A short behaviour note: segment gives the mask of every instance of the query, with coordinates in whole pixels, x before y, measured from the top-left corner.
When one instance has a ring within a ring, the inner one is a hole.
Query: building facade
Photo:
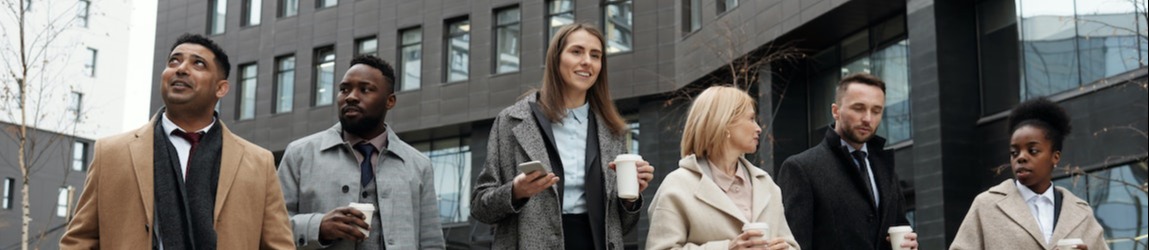
[[[28,127],[28,147],[25,155],[31,170],[29,181],[29,204],[31,211],[30,246],[42,249],[57,249],[59,240],[82,189],[94,139],[123,131],[126,116],[140,105],[130,106],[125,99],[139,89],[128,89],[129,31],[135,27],[130,20],[133,9],[131,0],[94,1],[84,0],[4,1],[0,24],[5,33],[0,44],[0,60],[4,73],[0,75],[0,159],[0,206],[0,249],[15,249],[20,247],[23,179],[18,160],[20,124],[22,107]],[[24,48],[30,65],[27,79],[22,79],[20,63],[21,38],[18,17],[21,12],[25,15]],[[27,102],[22,106],[18,103],[17,82],[27,81]]]
[[[943,249],[952,240],[974,196],[1011,175],[996,170],[1008,161],[1006,118],[1009,107],[1029,98],[1047,96],[1066,107],[1073,114],[1075,133],[1069,136],[1062,163],[1081,175],[1059,170],[1055,181],[1091,202],[1115,247],[1145,249],[1146,171],[1146,51],[1144,1],[1083,1],[985,0],[981,1],[701,0],[649,1],[618,0],[476,1],[435,0],[417,1],[371,0],[211,0],[159,2],[153,81],[157,82],[172,42],[183,33],[207,33],[230,53],[232,61],[232,92],[219,103],[220,118],[236,133],[276,153],[279,158],[289,141],[328,128],[336,121],[333,89],[355,54],[372,53],[392,63],[397,73],[397,104],[386,119],[401,137],[428,155],[434,164],[444,231],[450,248],[489,248],[491,228],[468,218],[471,186],[485,162],[488,133],[494,116],[541,82],[546,43],[556,27],[576,21],[595,24],[606,33],[610,90],[630,127],[629,148],[657,166],[656,179],[643,195],[652,197],[662,177],[677,168],[679,134],[689,97],[712,84],[735,83],[757,96],[765,134],[758,153],[749,157],[769,172],[789,156],[813,146],[829,124],[834,85],[845,73],[868,72],[887,80],[887,107],[879,134],[890,139],[913,222],[924,249]],[[649,223],[645,214],[638,228],[627,235],[627,248],[642,248]],[[153,90],[152,112],[163,104]]]

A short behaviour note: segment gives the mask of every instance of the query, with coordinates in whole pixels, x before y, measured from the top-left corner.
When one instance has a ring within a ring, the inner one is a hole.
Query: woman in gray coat
[[[548,47],[542,85],[539,91],[529,93],[515,104],[503,110],[496,118],[489,136],[487,160],[472,193],[471,214],[476,220],[496,226],[493,249],[622,249],[623,235],[637,224],[643,198],[627,200],[617,196],[613,159],[625,151],[625,125],[613,103],[608,90],[604,39],[600,31],[588,24],[573,24],[561,28],[552,39]],[[653,167],[644,161],[637,161],[637,168],[640,193],[653,177]],[[535,160],[549,167],[549,171],[518,172],[517,165]]]

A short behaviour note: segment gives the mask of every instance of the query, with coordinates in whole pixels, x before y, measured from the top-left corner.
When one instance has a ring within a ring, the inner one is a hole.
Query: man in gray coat
[[[364,55],[352,59],[350,67],[339,84],[337,98],[339,123],[330,128],[295,141],[288,145],[278,171],[294,233],[294,240],[298,249],[443,249],[444,245],[433,178],[433,170],[428,158],[400,139],[384,122],[386,114],[396,103],[393,69],[388,63],[374,56]],[[353,202],[372,204],[376,209],[371,217],[348,205]],[[360,228],[367,229],[367,234],[361,233]]]

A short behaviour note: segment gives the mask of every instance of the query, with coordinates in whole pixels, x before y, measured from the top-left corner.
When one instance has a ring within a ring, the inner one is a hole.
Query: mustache
[[[350,111],[354,111],[363,112],[363,108],[356,105],[347,105],[340,108],[341,113],[345,113]]]

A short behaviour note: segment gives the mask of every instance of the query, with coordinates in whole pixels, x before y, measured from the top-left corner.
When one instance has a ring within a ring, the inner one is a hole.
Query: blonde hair
[[[689,111],[686,121],[681,142],[681,156],[684,157],[692,154],[702,157],[710,158],[710,156],[721,157],[725,150],[726,144],[724,143],[729,134],[728,127],[737,116],[749,112],[754,112],[755,107],[753,98],[746,92],[738,88],[727,86],[713,86],[708,88],[696,97]]]

